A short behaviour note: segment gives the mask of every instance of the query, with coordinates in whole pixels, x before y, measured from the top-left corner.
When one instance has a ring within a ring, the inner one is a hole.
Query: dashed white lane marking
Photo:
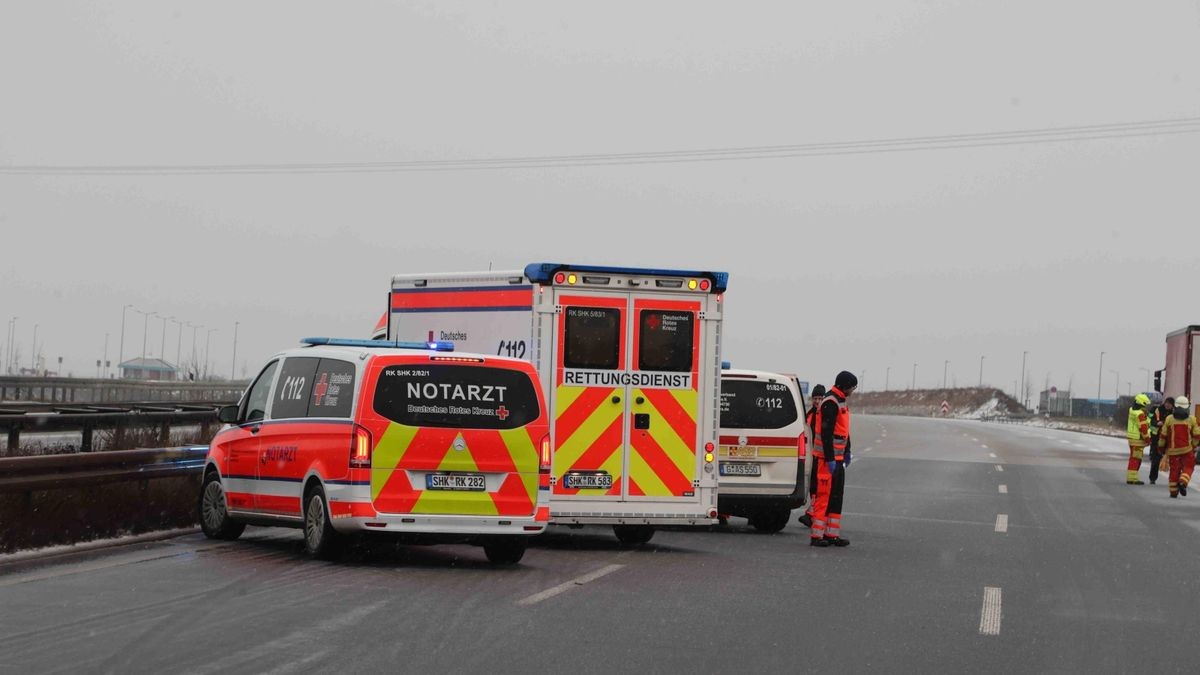
[[[972,437],[971,440],[974,442],[978,443],[980,439]]]
[[[591,582],[621,569],[625,565],[611,564],[587,574],[522,599],[517,602],[518,605],[527,606],[535,604],[577,587]]]
[[[989,453],[989,457],[992,458],[997,458],[997,455],[994,453]]]
[[[1000,484],[998,488],[1000,494],[1007,494],[1008,492],[1008,486],[1004,484]]]
[[[998,473],[999,472],[1003,472],[1005,468],[1001,465],[998,464],[994,466]]]
[[[1002,596],[1001,589],[997,587],[985,587],[979,631],[982,635],[995,636],[1000,634],[1002,615]]]
[[[981,448],[984,449],[988,449],[988,446],[985,444],[981,444]]]
[[[998,514],[997,517],[995,527],[995,532],[1000,533],[1006,533],[1008,528],[1008,518],[1007,514]]]

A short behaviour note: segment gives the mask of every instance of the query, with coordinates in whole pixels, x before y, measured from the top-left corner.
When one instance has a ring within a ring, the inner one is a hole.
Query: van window
[[[612,370],[618,368],[619,364],[621,337],[621,310],[613,308],[568,307],[566,311],[564,359],[564,367],[571,368],[604,369]]]
[[[791,390],[784,383],[759,380],[744,380],[722,379],[721,394],[720,427],[732,429],[777,429],[785,427],[797,421],[798,413]]]
[[[647,310],[640,313],[638,370],[646,371],[690,372],[693,366],[694,322],[695,318],[693,312],[679,311]]]
[[[248,392],[242,418],[244,423],[259,421],[265,417],[267,405],[270,400],[270,389],[279,361],[272,361],[262,370]]]
[[[307,417],[332,417],[349,418],[354,401],[356,367],[352,362],[322,358],[316,370],[312,395],[309,399]]]
[[[479,429],[515,429],[535,421],[540,415],[537,393],[529,376],[519,370],[460,365],[428,364],[387,365],[380,371],[373,401],[374,410],[387,419],[408,426]]]
[[[290,357],[284,360],[278,385],[275,390],[275,400],[272,412],[272,419],[300,418],[306,416],[315,373],[320,359],[312,357]]]

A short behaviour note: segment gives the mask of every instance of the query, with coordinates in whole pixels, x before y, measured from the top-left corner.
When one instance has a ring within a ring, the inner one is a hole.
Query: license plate
[[[729,456],[741,458],[752,458],[756,456],[756,449],[752,447],[729,447]]]
[[[739,476],[761,476],[761,465],[752,463],[732,463],[724,462],[720,464],[720,475]]]
[[[427,489],[434,490],[475,491],[486,491],[486,485],[485,477],[481,474],[427,474],[426,485]]]
[[[580,474],[573,474],[569,473],[564,476],[564,486],[568,489],[599,489],[608,490],[612,488],[613,484],[613,480],[612,476],[606,473]]]

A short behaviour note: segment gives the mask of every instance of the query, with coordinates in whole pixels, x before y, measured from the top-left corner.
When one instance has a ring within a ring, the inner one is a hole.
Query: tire
[[[494,565],[501,566],[515,565],[522,559],[527,547],[525,538],[512,538],[499,538],[488,542],[483,545],[484,551],[488,561]]]
[[[787,509],[777,509],[759,513],[750,519],[750,525],[759,532],[768,533],[776,533],[784,529],[790,520],[791,511]]]
[[[216,471],[209,471],[204,478],[199,500],[199,519],[203,533],[210,539],[235,540],[242,534],[245,528],[245,523],[237,522],[230,517],[227,510],[225,496],[219,475]]]
[[[649,525],[613,525],[614,533],[619,541],[623,544],[630,545],[641,545],[650,541],[655,533],[654,527]]]
[[[322,486],[316,485],[306,492],[304,514],[304,537],[306,553],[315,558],[325,560],[335,559],[341,551],[343,538],[332,526],[329,512]]]

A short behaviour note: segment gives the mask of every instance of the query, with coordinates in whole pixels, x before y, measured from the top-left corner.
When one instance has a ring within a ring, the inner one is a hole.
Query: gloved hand
[[[841,467],[843,463],[839,461],[835,461],[828,464],[828,468],[831,474],[836,474]]]
[[[845,467],[850,467],[852,460],[852,455],[848,448],[844,455],[844,459],[843,463]]]

